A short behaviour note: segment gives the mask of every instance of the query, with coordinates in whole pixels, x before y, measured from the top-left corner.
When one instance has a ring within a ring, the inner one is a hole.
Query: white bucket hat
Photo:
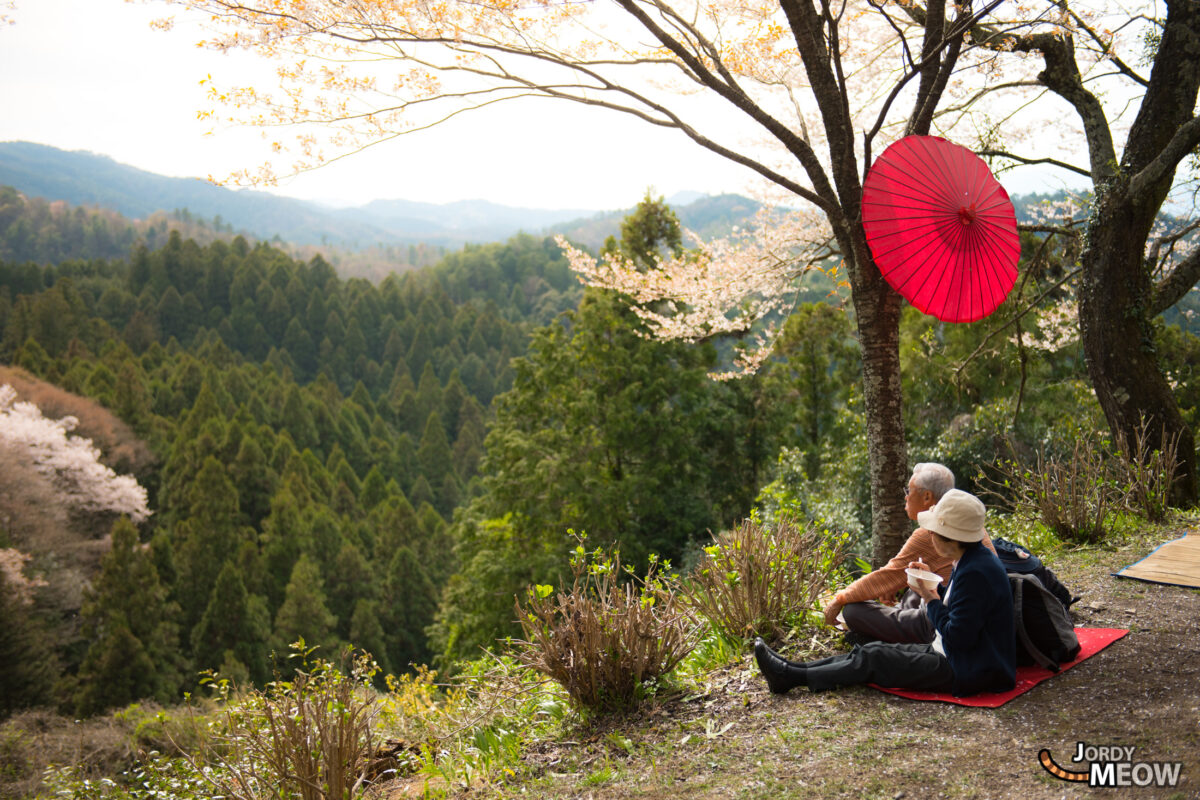
[[[929,510],[917,513],[917,521],[920,526],[950,539],[962,542],[980,542],[985,534],[985,506],[978,498],[966,492],[956,489],[951,489]]]

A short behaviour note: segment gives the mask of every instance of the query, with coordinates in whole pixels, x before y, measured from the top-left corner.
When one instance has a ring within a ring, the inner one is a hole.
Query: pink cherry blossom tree
[[[66,505],[84,512],[108,512],[127,515],[136,523],[144,522],[151,514],[146,491],[133,476],[119,475],[100,461],[101,454],[89,439],[70,434],[78,422],[69,416],[56,420],[46,418],[34,403],[18,400],[16,392],[10,385],[0,385],[0,440],[29,460],[36,470],[51,482]]]

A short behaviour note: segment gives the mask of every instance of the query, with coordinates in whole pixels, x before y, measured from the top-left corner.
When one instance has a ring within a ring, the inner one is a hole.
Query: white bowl
[[[933,591],[942,580],[941,576],[935,573],[929,571],[912,568],[908,568],[905,570],[908,577],[908,583],[913,589],[921,588],[922,584],[928,591]]]

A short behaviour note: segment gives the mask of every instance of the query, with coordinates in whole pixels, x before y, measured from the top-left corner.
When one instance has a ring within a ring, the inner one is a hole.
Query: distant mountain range
[[[597,249],[609,235],[619,235],[619,223],[632,209],[607,210],[514,208],[478,199],[439,204],[397,199],[372,201],[360,207],[336,208],[251,190],[232,190],[198,179],[166,177],[124,165],[104,156],[82,151],[67,151],[31,142],[0,142],[0,186],[11,186],[27,196],[63,201],[76,206],[96,206],[111,209],[129,218],[142,219],[158,211],[171,212],[185,209],[197,218],[219,222],[261,240],[278,240],[299,246],[313,245],[352,250],[421,243],[454,250],[466,243],[502,241],[521,231],[534,234],[560,233],[582,245]],[[761,205],[737,194],[711,196],[684,191],[667,199],[685,228],[706,237],[723,235],[755,214]],[[1013,198],[1019,221],[1029,220],[1028,204],[1047,198],[1033,195]]]
[[[310,202],[249,190],[232,190],[198,179],[166,177],[124,165],[104,156],[82,151],[67,151],[31,142],[0,142],[0,185],[11,186],[27,196],[66,201],[70,205],[107,207],[135,220],[157,212],[183,210],[203,219],[213,219],[263,240],[277,239],[297,245],[325,245],[352,249],[420,242],[454,248],[468,242],[480,243],[503,240],[521,231],[532,233],[559,232],[586,246],[599,246],[608,235],[616,234],[629,209],[610,211],[513,208],[481,200],[436,204],[405,200],[377,200],[360,207],[335,209]],[[711,197],[688,191],[668,199],[686,228],[707,234],[724,232],[755,212],[756,202],[733,195]]]

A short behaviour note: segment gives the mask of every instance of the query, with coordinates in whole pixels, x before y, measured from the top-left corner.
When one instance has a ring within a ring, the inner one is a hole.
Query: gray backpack
[[[1062,603],[1034,576],[1029,574],[1007,573],[1013,598],[1017,662],[1019,666],[1037,664],[1053,671],[1059,671],[1061,664],[1074,660],[1080,652],[1080,645],[1069,613]]]

